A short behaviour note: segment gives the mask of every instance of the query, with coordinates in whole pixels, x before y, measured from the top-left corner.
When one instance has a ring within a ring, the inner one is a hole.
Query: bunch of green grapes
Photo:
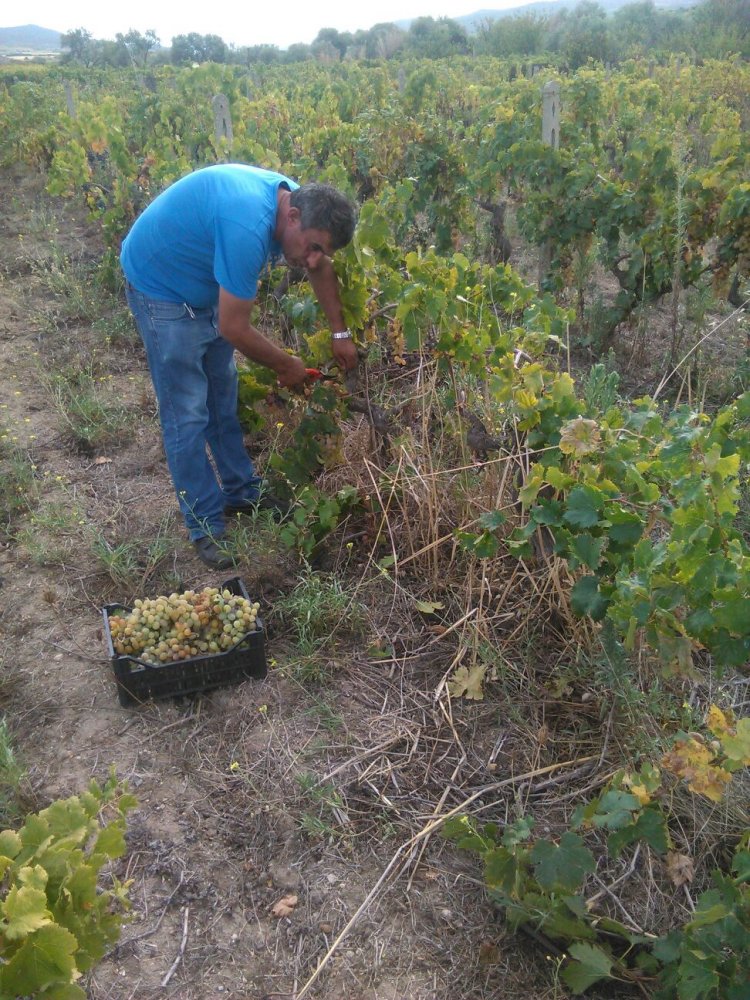
[[[194,656],[215,654],[231,648],[248,633],[255,630],[259,605],[232,593],[228,589],[206,588],[199,592],[192,591],[136,601],[130,614],[114,614],[109,617],[109,625],[115,651],[121,655],[132,655],[154,665],[183,660]]]

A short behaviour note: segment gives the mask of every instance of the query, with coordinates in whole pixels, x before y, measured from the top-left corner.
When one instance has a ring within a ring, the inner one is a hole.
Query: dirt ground
[[[333,648],[326,681],[307,684],[284,666],[295,653],[286,634],[269,636],[270,676],[200,698],[124,708],[119,705],[102,635],[101,606],[134,597],[114,584],[90,544],[168,537],[167,556],[143,565],[142,590],[213,585],[224,579],[196,561],[180,530],[161,446],[143,353],[132,334],[113,337],[79,318],[66,293],[51,290],[61,251],[80,264],[99,252],[98,235],[79,212],[44,195],[40,177],[4,177],[0,182],[0,420],[28,451],[36,468],[37,509],[58,514],[56,532],[27,513],[0,547],[0,702],[28,774],[24,786],[30,809],[82,791],[92,777],[103,781],[113,766],[140,802],[129,821],[127,855],[115,866],[118,877],[131,879],[132,916],[119,943],[85,981],[91,1000],[291,998],[301,991],[349,921],[357,917],[304,995],[317,1000],[485,1000],[523,995],[533,1000],[561,995],[562,989],[542,951],[506,931],[483,893],[478,866],[434,835],[408,845],[433,817],[498,779],[525,771],[536,751],[519,755],[515,739],[506,747],[496,704],[460,705],[449,715],[435,695],[447,665],[439,642],[398,661],[371,661],[363,645]],[[98,450],[81,453],[53,400],[45,374],[62,364],[93,371],[128,413],[126,429]],[[267,614],[276,595],[292,585],[299,567],[289,564],[239,565],[238,571]],[[512,813],[514,786],[486,801],[488,817]],[[271,908],[288,894],[298,899],[288,917],[275,918]],[[45,559],[31,543],[55,537],[61,550]]]

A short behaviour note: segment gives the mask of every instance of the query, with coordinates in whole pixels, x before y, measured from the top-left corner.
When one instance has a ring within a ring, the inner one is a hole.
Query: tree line
[[[169,63],[180,65],[209,62],[247,65],[301,62],[311,60],[326,63],[355,59],[445,58],[460,55],[483,55],[512,58],[555,56],[574,69],[591,60],[607,63],[648,53],[683,52],[701,58],[723,57],[731,52],[750,59],[750,11],[747,0],[707,0],[690,9],[658,9],[652,0],[639,0],[608,14],[596,0],[583,0],[575,7],[548,14],[526,13],[494,19],[483,18],[472,33],[450,18],[419,17],[405,30],[392,23],[380,23],[367,30],[343,33],[334,28],[322,28],[311,44],[295,43],[284,49],[268,44],[234,47],[215,34],[188,33],[172,37],[170,47],[163,47],[155,31],[118,33],[115,40],[97,40],[83,27],[62,35],[63,61],[87,65],[138,66]]]

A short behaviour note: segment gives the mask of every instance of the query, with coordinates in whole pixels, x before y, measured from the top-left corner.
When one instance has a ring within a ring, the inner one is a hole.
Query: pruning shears
[[[313,381],[321,381],[325,382],[332,381],[338,381],[341,373],[340,366],[336,363],[330,363],[320,368],[306,368],[306,372],[309,379]],[[332,373],[335,369],[336,374]]]

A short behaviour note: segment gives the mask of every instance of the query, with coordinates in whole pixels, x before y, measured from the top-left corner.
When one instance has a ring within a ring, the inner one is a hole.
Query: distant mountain
[[[542,0],[501,10],[493,9],[481,9],[469,14],[450,18],[461,25],[470,33],[476,31],[480,25],[496,19],[521,15],[531,15],[542,16],[556,13],[564,9],[576,7],[580,0]],[[655,7],[663,9],[680,9],[696,6],[703,0],[655,0]],[[595,0],[607,13],[611,13],[638,0]],[[400,27],[407,31],[413,19],[394,22]]]
[[[55,52],[60,50],[61,32],[33,25],[25,25],[16,27],[0,28],[0,51],[24,51]]]
[[[0,53],[60,52],[60,47],[61,32],[34,25],[14,27],[0,28]],[[567,8],[574,8],[580,0],[540,0],[540,2],[533,2],[502,10],[483,8],[471,14],[450,18],[460,24],[470,33],[474,32],[483,24],[496,19],[521,15],[549,15]],[[677,9],[697,6],[702,0],[655,0],[655,7],[665,9]],[[637,0],[596,0],[608,14]],[[414,19],[393,22],[406,31]]]

